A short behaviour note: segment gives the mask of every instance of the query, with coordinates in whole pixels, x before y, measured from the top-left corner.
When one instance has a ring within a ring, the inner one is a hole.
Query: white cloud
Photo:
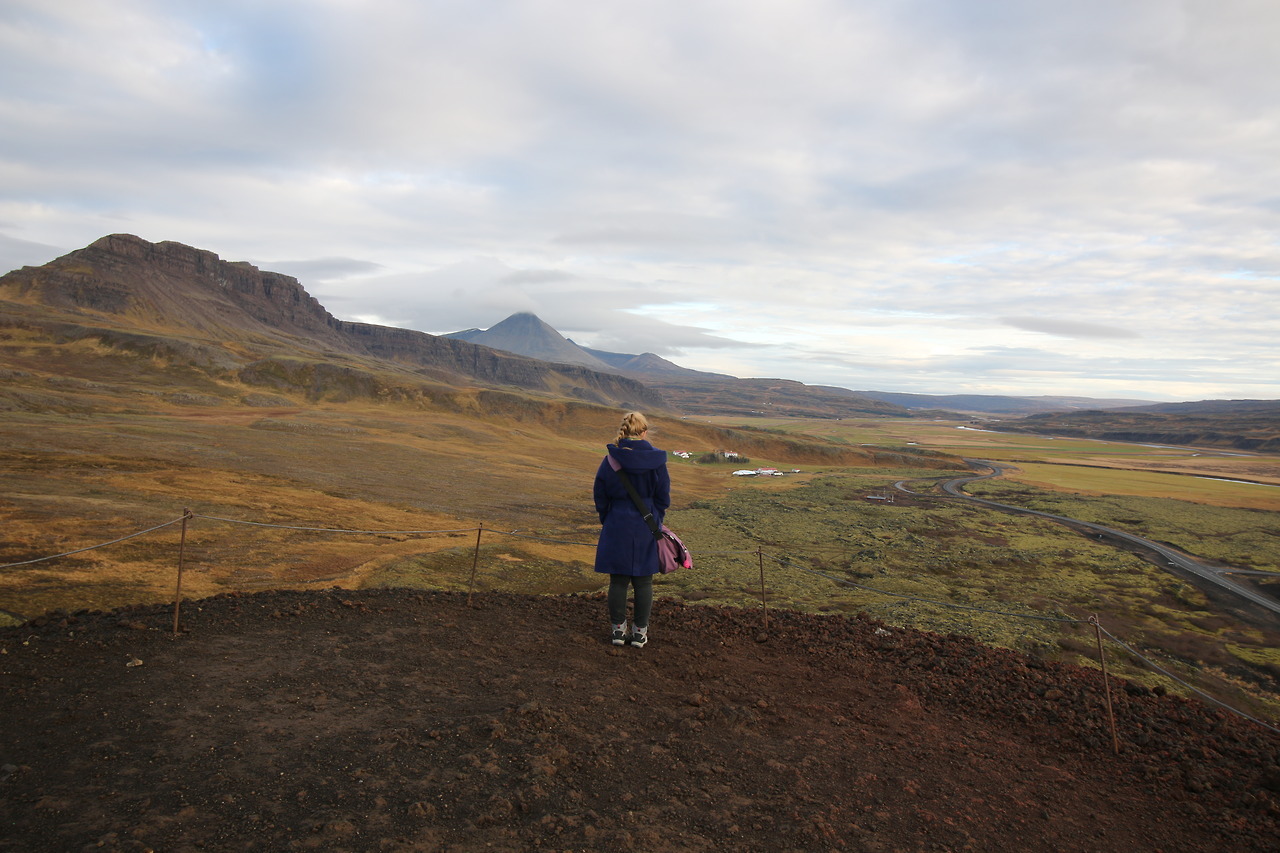
[[[999,319],[1006,325],[1023,330],[1070,338],[1091,338],[1108,339],[1141,337],[1135,329],[1115,327],[1092,323],[1087,323],[1059,317],[1004,317]]]
[[[382,270],[382,265],[373,262],[344,257],[325,257],[299,261],[286,261],[266,262],[264,268],[310,282],[323,282],[340,281],[354,277],[376,273]]]
[[[0,15],[0,267],[39,262],[118,230],[187,243],[298,276],[334,313],[441,331],[490,326],[514,311],[530,310],[581,342],[627,351],[653,350],[693,367],[887,390],[1071,393],[1113,396],[1279,396],[1280,262],[1280,59],[1272,45],[1280,8],[1267,0],[1026,3],[1021,0],[733,0],[634,3],[291,0],[60,2],[10,1]]]

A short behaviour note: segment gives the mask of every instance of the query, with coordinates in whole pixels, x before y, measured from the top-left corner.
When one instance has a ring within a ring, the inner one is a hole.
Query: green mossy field
[[[1216,506],[1169,498],[1122,495],[1095,495],[1059,492],[1005,480],[988,480],[971,484],[967,489],[970,494],[1013,505],[1101,524],[1130,532],[1171,545],[1202,558],[1242,568],[1280,572],[1280,526],[1275,512],[1243,508]]]

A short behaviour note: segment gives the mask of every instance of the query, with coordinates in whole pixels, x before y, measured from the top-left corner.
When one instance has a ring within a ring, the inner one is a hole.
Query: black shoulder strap
[[[615,470],[635,505],[649,527],[655,539],[661,538],[660,527],[646,505],[628,476],[610,455],[608,459],[611,467]]]

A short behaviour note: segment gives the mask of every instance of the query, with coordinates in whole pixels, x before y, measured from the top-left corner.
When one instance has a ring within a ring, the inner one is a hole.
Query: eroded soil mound
[[[648,647],[615,649],[605,640],[603,603],[599,598],[479,595],[468,608],[465,596],[401,591],[338,591],[221,596],[184,605],[182,636],[173,638],[171,609],[147,606],[101,614],[53,615],[0,634],[0,851],[148,850],[611,850],[875,851],[962,850],[1248,851],[1274,849],[1280,814],[1280,738],[1194,702],[1114,687],[1123,754],[1112,755],[1099,674],[946,637],[885,627],[871,620],[772,612],[766,638],[760,613],[659,602]]]

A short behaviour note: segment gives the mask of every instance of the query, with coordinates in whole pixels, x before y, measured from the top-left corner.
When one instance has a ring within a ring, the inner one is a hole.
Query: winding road
[[[1002,476],[1007,469],[1014,467],[986,460],[964,459],[972,467],[985,467],[991,469],[990,473],[953,479],[942,483],[942,488],[948,495],[968,501],[1021,514],[1036,516],[1077,527],[1083,527],[1153,552],[1166,561],[1169,567],[1177,568],[1280,616],[1280,602],[1261,593],[1241,585],[1224,576],[1225,570],[1207,565],[1167,546],[1124,531],[1089,522],[974,497],[965,493],[962,487],[973,482]],[[908,488],[905,481],[898,481],[894,487],[909,494],[917,494]]]

